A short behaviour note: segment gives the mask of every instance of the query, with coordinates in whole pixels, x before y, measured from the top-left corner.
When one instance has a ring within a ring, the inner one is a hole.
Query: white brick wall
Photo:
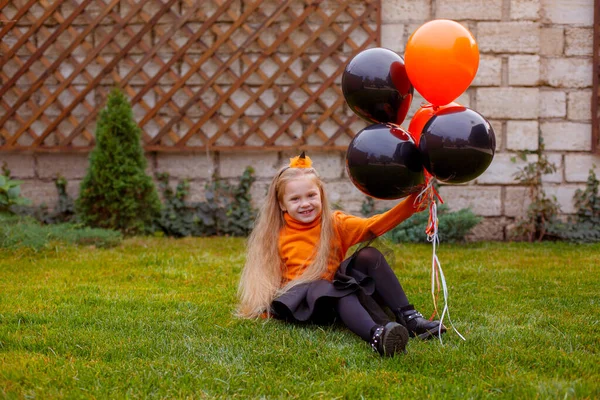
[[[583,88],[592,86],[592,58],[549,58],[541,61],[541,77],[549,86],[565,88]]]
[[[248,153],[224,153],[220,154],[219,175],[223,178],[236,178],[242,175],[247,166],[254,167],[256,178],[272,178],[283,164],[279,160],[277,153],[252,152]]]
[[[480,51],[484,52],[521,53],[528,53],[535,54],[539,51],[540,45],[540,29],[539,24],[528,21],[522,22],[481,22],[477,24],[477,40]]]
[[[529,162],[533,162],[538,159],[536,155],[528,155],[525,162],[514,153],[497,153],[494,158],[491,164],[485,172],[476,179],[477,184],[513,185],[519,183],[515,179],[515,174]]]
[[[593,52],[593,28],[566,28],[566,45],[565,54],[568,56],[591,56]]]
[[[330,202],[333,203],[340,203],[345,205],[347,203],[362,204],[367,196],[361,192],[351,183],[349,179],[345,179],[343,180],[339,180],[326,182],[326,188]]]
[[[502,81],[502,59],[500,56],[492,55],[480,55],[480,62],[476,76],[471,86],[500,86]]]
[[[383,23],[411,22],[418,21],[419,25],[431,17],[431,6],[429,1],[415,0],[405,0],[401,1],[382,1],[382,10],[381,14]]]
[[[502,17],[502,10],[503,0],[463,0],[461,1],[440,1],[436,2],[435,18],[440,18],[456,20],[500,20]]]
[[[501,186],[480,187],[459,185],[452,186],[444,186],[440,188],[440,194],[445,202],[451,210],[458,210],[464,208],[471,208],[475,214],[483,216],[502,216],[502,205]]]
[[[587,180],[590,170],[593,169],[598,179],[600,179],[600,155],[584,154],[567,154],[565,157],[565,177],[567,182],[584,182]]]
[[[564,46],[564,28],[560,26],[551,26],[549,27],[542,27],[540,30],[540,50],[539,54],[543,56],[559,56],[563,54]]]
[[[405,48],[405,44],[408,38],[404,36],[405,25],[401,23],[391,23],[381,25],[382,37],[381,47],[383,47],[394,51],[399,54],[403,55]]]
[[[473,229],[466,239],[469,240],[481,241],[485,240],[490,241],[500,241],[505,240],[505,235],[506,225],[509,223],[507,219],[503,217],[489,217],[484,219],[477,225]],[[444,239],[442,236],[441,240],[443,244]]]
[[[592,90],[576,90],[568,93],[568,97],[567,118],[570,120],[583,120],[588,121],[592,119],[591,110],[591,106]]]
[[[38,177],[44,179],[54,179],[61,176],[68,180],[84,178],[88,164],[88,154],[41,154],[37,156],[37,165]]]
[[[545,144],[546,150],[587,151],[591,150],[591,124],[571,122],[543,122],[541,125],[542,136]]]
[[[507,150],[519,151],[520,150],[537,150],[538,146],[538,141],[539,125],[537,120],[531,121],[507,121],[507,141],[506,146]]]
[[[540,55],[511,55],[508,59],[508,67],[509,71],[508,76],[508,82],[510,86],[536,86],[539,84],[540,76]]]
[[[32,205],[38,205],[45,204],[49,206],[56,203],[56,200],[58,196],[55,183],[51,181],[31,180],[24,180],[21,186],[21,195],[30,200]],[[69,186],[74,186],[71,182]]]
[[[212,157],[208,157],[205,153],[200,153],[180,154],[162,153],[156,155],[156,171],[159,173],[168,173],[171,177],[181,179],[199,179],[197,178],[207,179],[211,177],[214,170],[214,164]]]
[[[539,88],[514,88],[502,87],[500,88],[478,88],[476,92],[476,97],[477,111],[487,118],[496,119],[500,118],[507,119],[536,119],[539,115]]]
[[[570,24],[587,26],[591,26],[593,23],[593,1],[589,0],[542,0],[542,15],[544,23],[557,24]]]
[[[490,123],[494,131],[496,142],[496,153],[504,149],[504,141],[505,143],[504,135],[505,137],[504,130],[505,123],[503,121],[493,120],[488,120]]]
[[[264,202],[271,180],[258,180],[253,183],[250,193],[254,203],[257,207]]]
[[[539,117],[544,118],[564,118],[566,115],[566,101],[567,97],[565,92],[561,90],[544,90],[540,92],[539,96],[540,102],[540,113]]]
[[[540,12],[540,0],[510,0],[510,19],[515,20],[538,20]]]
[[[35,176],[35,160],[33,155],[20,153],[0,153],[0,169],[6,164],[7,168],[10,168],[11,176],[17,179],[34,178]]]
[[[464,185],[448,185],[441,188],[442,195],[452,210],[468,206],[487,219],[475,230],[475,237],[502,240],[508,234],[516,218],[523,215],[530,201],[525,187],[515,180],[514,174],[527,163],[517,158],[518,151],[536,151],[540,134],[544,141],[548,160],[557,166],[557,172],[543,177],[546,193],[556,197],[565,213],[573,212],[572,197],[575,190],[583,187],[592,167],[600,177],[600,156],[591,154],[592,41],[594,0],[382,0],[381,44],[403,55],[408,37],[426,21],[436,18],[456,19],[473,33],[480,50],[480,67],[471,87],[455,101],[483,114],[494,127],[497,144],[496,155],[488,170],[475,180]],[[255,205],[261,203],[273,174],[297,151],[276,152],[166,153],[150,154],[147,173],[168,172],[175,180],[191,178],[190,201],[204,200],[204,186],[214,172],[227,179],[236,180],[249,164],[255,169],[257,180],[251,189]],[[5,160],[14,177],[24,180],[23,193],[37,204],[44,202],[51,204],[57,199],[54,178],[60,173],[69,180],[69,193],[76,196],[87,165],[87,155],[30,154],[0,153],[0,167]],[[352,185],[345,172],[345,154],[340,152],[310,151],[310,155],[326,184],[330,200],[348,212],[358,214],[366,196]],[[408,127],[411,117],[424,99],[416,92],[409,114],[402,126]],[[168,26],[159,25],[143,39],[150,45]],[[260,98],[269,107],[275,100],[277,92],[268,89]],[[214,104],[220,96],[208,89],[201,99],[207,104]],[[220,127],[210,121],[203,128],[209,137],[218,133]],[[204,114],[200,107],[192,107],[188,115],[193,123]],[[319,128],[328,136],[338,128],[326,120]],[[267,75],[275,73],[279,67],[266,61],[261,71]],[[9,76],[20,66],[9,60],[2,70]],[[294,82],[286,73],[276,79],[282,88]],[[171,101],[182,105],[189,97],[179,90]],[[226,91],[232,77],[224,73],[217,81]],[[305,101],[307,96],[299,89],[290,98],[297,103]],[[292,49],[286,44],[280,48],[280,58],[285,62]],[[266,120],[261,129],[268,136],[277,126]],[[189,58],[198,60],[204,49],[194,45]],[[157,93],[149,92],[143,100],[150,105],[157,103]],[[275,144],[289,147],[293,140],[283,134]],[[298,59],[289,67],[299,76],[304,67]],[[173,79],[166,77],[158,83],[164,91],[169,90]],[[231,14],[217,23],[222,30],[235,19]],[[336,93],[324,92],[320,99],[328,105],[335,97]],[[291,108],[284,103],[280,119],[289,119]],[[249,98],[240,92],[234,99],[238,107]],[[322,79],[313,74],[306,83],[316,87]],[[296,135],[302,134],[302,121],[291,124]],[[10,91],[3,99],[10,107],[16,99]],[[261,85],[264,79],[252,74],[247,81]],[[196,73],[188,83],[202,85],[203,79]],[[160,127],[148,125],[145,132],[152,137]],[[350,127],[355,133],[367,125],[358,121]],[[216,144],[231,144],[233,139],[223,135]],[[60,114],[59,107],[53,107],[45,114],[50,117]],[[235,62],[231,68],[241,74],[245,65]],[[235,0],[234,14],[242,12],[243,3]],[[206,64],[206,75],[211,76],[218,67]],[[32,128],[39,133],[45,129],[45,125],[38,121]],[[299,45],[307,35],[299,31],[294,37]],[[2,127],[12,133],[17,129],[13,122]],[[95,93],[91,92],[86,100],[95,107]],[[331,12],[331,4],[325,1],[320,6],[327,12]],[[234,115],[233,107],[226,106],[223,115]],[[33,140],[25,134],[19,141],[25,145]],[[331,71],[337,65],[321,65],[322,71]],[[149,64],[146,72],[152,75],[158,66]],[[254,118],[261,116],[260,107],[253,106]],[[21,107],[19,114],[25,117],[32,110]],[[212,33],[202,39],[209,45],[214,38]],[[234,124],[233,129],[242,134],[243,124]],[[134,110],[138,120],[144,112],[142,108]],[[318,49],[313,46],[312,61],[318,57]],[[308,144],[321,144],[313,137],[308,138]],[[195,138],[191,138],[190,145],[203,145]],[[277,3],[271,0],[262,7],[273,7]],[[190,67],[184,62],[181,67],[184,74]],[[122,77],[129,71],[123,67],[118,73]],[[390,206],[393,202],[378,202],[378,206]],[[185,35],[176,35],[175,41],[185,40]],[[529,155],[528,162],[536,161],[537,155]],[[245,39],[243,35],[234,39],[240,43]],[[314,18],[314,29],[318,28],[318,18]],[[15,11],[9,4],[7,15]],[[69,103],[68,94],[60,100]],[[303,1],[293,7],[304,8]],[[334,39],[333,35],[322,39],[326,41]],[[74,54],[81,59],[86,54]],[[141,50],[136,57],[143,58]]]
[[[526,187],[518,186],[516,187],[506,187],[505,190],[504,211],[504,215],[510,217],[521,217],[525,215],[528,207],[531,202],[528,192],[529,189]]]

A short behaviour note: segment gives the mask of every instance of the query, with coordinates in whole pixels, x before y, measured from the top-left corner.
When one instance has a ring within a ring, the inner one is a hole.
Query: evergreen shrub
[[[131,106],[125,95],[119,89],[115,89],[109,94],[106,108],[101,111],[96,130],[96,145],[90,155],[87,173],[81,184],[80,195],[76,202],[76,209],[82,223],[89,226],[119,230],[127,235],[151,232],[155,218],[160,214],[160,202],[152,178],[145,173],[147,162],[141,144],[141,130],[134,120]]]

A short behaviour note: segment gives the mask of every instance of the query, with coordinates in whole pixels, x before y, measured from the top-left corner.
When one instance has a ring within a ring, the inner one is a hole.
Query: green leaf
[[[12,186],[7,192],[9,199],[13,199],[13,200],[19,197],[20,195],[20,186]]]

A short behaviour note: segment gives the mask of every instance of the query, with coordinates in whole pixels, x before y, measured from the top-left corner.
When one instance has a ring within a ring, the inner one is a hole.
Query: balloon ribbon
[[[441,333],[441,328],[446,314],[453,330],[458,334],[461,339],[466,340],[455,327],[450,316],[448,304],[448,291],[445,277],[440,263],[436,253],[437,248],[439,244],[438,228],[439,222],[437,215],[437,208],[436,199],[443,204],[443,200],[433,185],[435,179],[426,171],[426,186],[416,199],[415,202],[420,205],[423,201],[427,201],[429,205],[429,217],[426,229],[427,239],[433,246],[431,281],[431,290],[434,306],[434,311],[430,319],[431,321],[438,313],[438,302],[440,287],[444,297],[444,306],[441,314],[438,335],[440,342],[443,343]]]

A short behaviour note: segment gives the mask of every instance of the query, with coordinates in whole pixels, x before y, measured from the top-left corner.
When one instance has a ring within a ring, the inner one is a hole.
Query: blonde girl
[[[324,323],[339,319],[353,332],[367,342],[381,355],[391,356],[404,351],[409,336],[427,339],[447,330],[437,321],[426,320],[409,302],[396,276],[381,253],[373,247],[366,247],[344,260],[347,251],[353,245],[382,235],[422,208],[416,201],[416,195],[411,195],[387,212],[368,218],[360,218],[338,211],[332,212],[322,182],[309,157],[303,154],[290,160],[290,165],[281,169],[272,181],[265,200],[248,241],[247,258],[239,284],[239,315],[248,318],[271,316],[285,321]],[[390,321],[385,309],[392,310],[396,320]]]

